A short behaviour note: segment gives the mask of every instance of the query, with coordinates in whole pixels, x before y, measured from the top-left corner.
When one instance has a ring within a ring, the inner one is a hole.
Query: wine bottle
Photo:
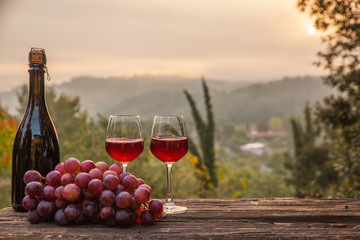
[[[17,211],[26,211],[22,206],[22,200],[24,197],[25,184],[23,181],[23,176],[29,169],[34,169],[40,172],[42,176],[46,176],[48,172],[52,170],[60,161],[60,157],[58,139],[57,133],[52,120],[49,114],[45,99],[44,74],[46,69],[46,57],[44,49],[32,48],[29,54],[29,96],[27,108],[19,126],[14,140],[12,160],[12,206]]]

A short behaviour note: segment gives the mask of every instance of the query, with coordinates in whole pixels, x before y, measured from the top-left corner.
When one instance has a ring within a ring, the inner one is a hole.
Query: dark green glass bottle
[[[40,172],[42,176],[46,176],[48,172],[52,170],[60,161],[60,154],[57,133],[52,120],[49,114],[46,103],[45,98],[44,75],[46,67],[46,57],[44,49],[32,48],[29,54],[29,98],[27,108],[20,124],[18,128],[14,142],[12,160],[12,206],[17,211],[26,211],[22,206],[22,200],[25,195],[24,191],[25,187],[23,180],[24,173],[30,169],[34,169]]]

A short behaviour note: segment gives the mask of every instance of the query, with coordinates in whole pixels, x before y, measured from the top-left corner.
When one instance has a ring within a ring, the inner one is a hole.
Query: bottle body
[[[44,83],[44,69],[40,66],[36,66],[34,67],[30,65],[29,74],[30,72],[29,83],[29,100],[26,111],[20,124],[17,131],[14,142],[12,160],[12,206],[17,211],[22,211],[26,210],[22,206],[22,200],[24,197],[25,184],[23,181],[23,176],[27,170],[34,169],[39,171],[42,176],[46,176],[48,172],[55,168],[55,167],[60,161],[60,156],[58,140],[56,130],[47,109],[45,100]]]

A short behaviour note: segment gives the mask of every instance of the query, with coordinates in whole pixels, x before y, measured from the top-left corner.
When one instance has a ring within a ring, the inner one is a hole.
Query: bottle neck
[[[31,66],[29,70],[29,104],[36,105],[41,105],[46,106],[45,101],[45,97],[44,76],[44,71],[43,67],[33,66]]]

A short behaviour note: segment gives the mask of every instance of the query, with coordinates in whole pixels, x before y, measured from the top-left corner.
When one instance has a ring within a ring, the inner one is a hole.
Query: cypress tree
[[[204,77],[202,77],[202,86],[204,94],[204,98],[206,110],[206,121],[202,118],[200,113],[193,98],[188,91],[184,90],[185,97],[189,103],[196,128],[199,138],[199,147],[195,144],[193,140],[189,137],[189,150],[192,154],[198,158],[198,162],[194,164],[199,173],[198,177],[202,182],[205,189],[210,189],[217,186],[217,178],[215,164],[215,148],[214,144],[215,132],[215,127],[212,107],[210,93]]]

